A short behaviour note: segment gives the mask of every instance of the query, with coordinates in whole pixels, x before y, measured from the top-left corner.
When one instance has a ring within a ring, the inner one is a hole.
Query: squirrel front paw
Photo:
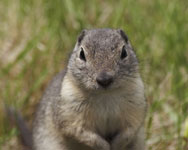
[[[126,144],[127,145],[129,140],[126,138],[122,136],[124,135],[121,134],[119,135],[112,141],[111,148],[110,150],[123,150],[126,148]]]
[[[98,142],[94,149],[97,150],[110,150],[110,144],[108,142],[104,141],[100,141],[99,144]]]

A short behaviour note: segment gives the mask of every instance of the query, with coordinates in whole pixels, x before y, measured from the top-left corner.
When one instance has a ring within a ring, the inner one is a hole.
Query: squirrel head
[[[94,29],[90,30],[83,30],[79,36],[77,42],[69,60],[67,72],[71,74],[80,87],[91,90],[96,90],[120,88],[127,85],[128,81],[129,82],[139,75],[138,68],[138,62],[135,54],[126,34],[120,29]]]

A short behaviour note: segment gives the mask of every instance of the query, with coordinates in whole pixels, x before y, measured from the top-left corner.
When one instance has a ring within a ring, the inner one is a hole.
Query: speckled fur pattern
[[[144,88],[142,80],[139,74],[139,68],[136,56],[126,35],[122,30],[110,29],[94,29],[92,30],[84,30],[80,35],[68,63],[66,71],[59,73],[52,81],[49,85],[39,105],[34,123],[33,133],[34,149],[37,150],[145,150],[144,137],[144,121],[146,113],[146,103],[144,95]],[[103,71],[110,73],[113,77],[113,83],[107,88],[101,87],[96,81],[97,75]],[[128,56],[124,59],[120,59],[122,48],[124,45]],[[82,47],[87,61],[81,60],[79,56]]]

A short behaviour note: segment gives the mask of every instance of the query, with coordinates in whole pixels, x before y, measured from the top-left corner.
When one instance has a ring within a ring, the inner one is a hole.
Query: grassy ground
[[[46,85],[53,75],[62,69],[66,61],[67,55],[72,49],[75,43],[78,33],[84,28],[93,28],[104,27],[121,28],[125,30],[134,45],[137,54],[140,59],[141,67],[141,72],[145,83],[146,91],[146,95],[149,105],[148,115],[146,120],[147,136],[147,144],[150,150],[183,150],[188,149],[188,50],[188,0],[157,0],[153,1],[143,0],[124,0],[118,1],[108,0],[81,0],[29,0],[1,0],[0,3],[0,98],[0,149],[7,150],[12,149],[17,143],[18,132],[16,128],[12,128],[5,116],[3,112],[3,104],[5,103],[13,106],[21,111],[29,122],[32,120],[36,104],[39,100]]]

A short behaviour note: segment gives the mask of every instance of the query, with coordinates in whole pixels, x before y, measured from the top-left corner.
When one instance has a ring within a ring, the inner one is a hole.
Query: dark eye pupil
[[[80,55],[80,59],[86,61],[86,60],[83,48],[81,48]]]
[[[123,46],[121,54],[121,59],[123,59],[127,57],[127,52],[125,48],[125,46]]]

